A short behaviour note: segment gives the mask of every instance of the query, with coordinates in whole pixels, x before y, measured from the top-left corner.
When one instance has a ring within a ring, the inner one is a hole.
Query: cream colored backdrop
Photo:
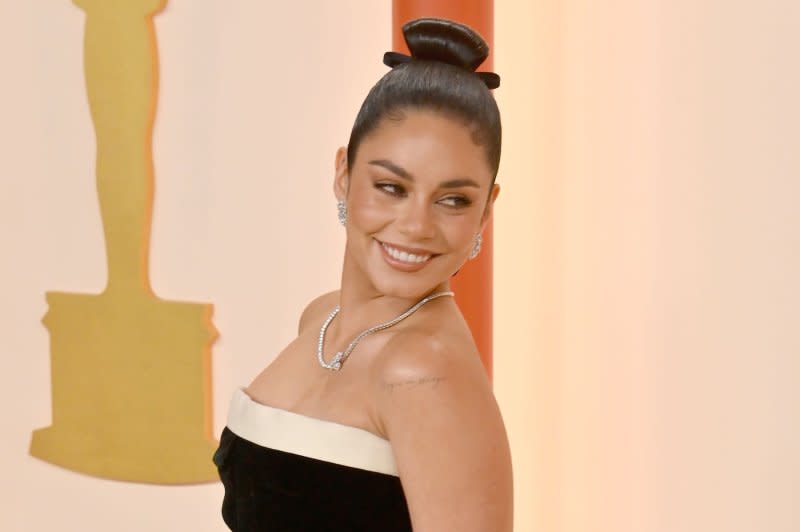
[[[236,384],[245,384],[294,336],[300,311],[307,300],[337,285],[344,236],[337,222],[332,182],[335,149],[345,142],[362,97],[384,71],[380,57],[390,46],[390,3],[359,0],[328,2],[235,2],[172,0],[155,19],[160,63],[160,89],[154,134],[155,190],[150,277],[156,294],[170,299],[213,302],[213,320],[221,336],[212,349],[215,434],[222,430],[228,399]],[[2,357],[0,361],[0,418],[4,427],[0,460],[0,531],[226,531],[219,514],[222,492],[220,484],[180,487],[149,486],[102,480],[55,467],[27,455],[31,430],[50,424],[49,337],[39,321],[46,310],[44,292],[51,289],[97,293],[105,285],[105,260],[94,173],[94,135],[88,109],[82,67],[84,13],[67,0],[44,2],[13,2],[0,1],[0,52],[4,71],[0,107],[2,139],[0,211]]]
[[[510,432],[515,464],[517,530],[566,532],[795,531],[799,524],[791,489],[800,477],[798,413],[800,339],[795,306],[800,293],[798,149],[797,6],[792,0],[704,2],[495,0],[496,69],[504,78],[497,96],[504,112],[505,140],[495,224],[495,388]],[[154,138],[156,185],[151,261],[154,290],[166,298],[213,302],[220,338],[213,348],[215,431],[220,431],[229,393],[265,365],[294,332],[298,312],[307,299],[336,285],[342,242],[329,185],[335,147],[345,142],[360,100],[383,71],[379,55],[390,45],[389,1],[277,3],[172,0],[156,20],[162,76]],[[0,56],[4,69],[0,107],[0,250],[2,357],[0,361],[0,418],[3,424],[0,530],[225,530],[219,517],[221,486],[159,487],[100,480],[56,468],[26,455],[31,429],[50,423],[48,336],[40,323],[46,290],[100,291],[106,276],[93,170],[94,142],[81,70],[83,14],[67,0],[42,3],[0,1]]]
[[[554,532],[791,532],[800,530],[797,489],[800,478],[800,320],[800,207],[800,73],[798,67],[800,4],[793,0],[756,2],[701,0],[592,2],[587,0],[496,1],[496,67],[504,79],[498,95],[504,114],[503,192],[495,210],[495,388],[505,414],[515,454],[518,529]]]

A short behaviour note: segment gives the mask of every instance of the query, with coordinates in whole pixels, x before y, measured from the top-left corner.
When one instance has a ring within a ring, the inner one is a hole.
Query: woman
[[[489,219],[499,188],[494,182],[499,163],[501,129],[498,108],[489,90],[500,84],[496,74],[473,72],[488,56],[488,48],[479,35],[466,26],[440,19],[422,19],[407,23],[403,29],[412,57],[388,52],[383,61],[392,68],[371,90],[357,116],[348,145],[336,152],[334,190],[347,239],[340,290],[320,296],[309,304],[299,320],[298,337],[247,387],[235,392],[215,460],[226,489],[222,513],[231,530],[310,531],[337,530],[390,531],[507,531],[512,529],[512,489],[510,455],[503,423],[470,332],[452,297],[448,279],[480,251],[480,233]]]

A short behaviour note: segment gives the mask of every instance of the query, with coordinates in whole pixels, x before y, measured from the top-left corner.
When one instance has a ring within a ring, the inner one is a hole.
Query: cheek
[[[472,220],[472,217],[464,216],[446,220],[439,226],[443,229],[441,231],[449,246],[452,250],[456,251],[473,245],[476,229],[478,223]]]
[[[393,214],[392,205],[388,197],[382,197],[378,192],[365,187],[352,187],[348,200],[348,218],[360,229],[366,231],[375,231],[388,221],[392,219]]]

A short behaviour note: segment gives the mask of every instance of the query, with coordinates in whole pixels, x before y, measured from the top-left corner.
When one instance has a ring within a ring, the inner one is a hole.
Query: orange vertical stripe
[[[482,361],[491,380],[492,373],[492,225],[491,219],[484,232],[482,250],[477,258],[468,262],[453,279],[452,285],[456,295],[456,300],[470,327],[481,355]],[[421,17],[440,17],[463,23],[473,28],[483,36],[492,51],[486,61],[478,70],[493,70],[493,0],[393,0],[393,48],[397,51],[408,53],[401,29],[403,23]]]

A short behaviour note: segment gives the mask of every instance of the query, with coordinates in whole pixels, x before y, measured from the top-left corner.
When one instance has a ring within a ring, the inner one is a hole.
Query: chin
[[[421,283],[381,282],[381,280],[377,280],[374,284],[378,292],[388,297],[415,301],[422,298],[441,283],[429,283],[425,284]]]

